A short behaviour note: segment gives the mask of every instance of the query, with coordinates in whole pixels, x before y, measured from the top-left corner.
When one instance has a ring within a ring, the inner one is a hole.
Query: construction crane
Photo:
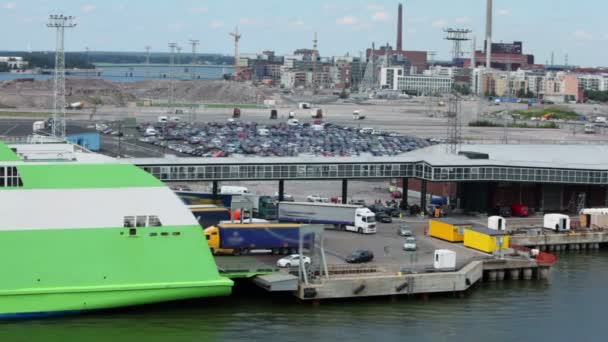
[[[240,80],[240,76],[239,57],[239,50],[238,50],[240,38],[241,38],[241,34],[238,31],[238,26],[236,26],[235,31],[228,34],[233,37],[234,37],[235,45],[235,80],[238,81]]]

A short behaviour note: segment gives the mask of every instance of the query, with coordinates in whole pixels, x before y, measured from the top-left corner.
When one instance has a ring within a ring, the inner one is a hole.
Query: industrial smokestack
[[[493,15],[492,4],[492,0],[487,0],[486,25],[486,67],[491,70],[491,64],[492,44],[492,21]]]
[[[396,46],[397,52],[401,52],[402,50],[402,6],[401,2],[398,6],[398,20],[397,35],[397,39]]]

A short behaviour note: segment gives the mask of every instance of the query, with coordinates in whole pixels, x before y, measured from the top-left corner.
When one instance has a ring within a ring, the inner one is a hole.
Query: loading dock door
[[[558,185],[543,185],[543,191],[542,210],[545,211],[556,210],[558,211],[562,209],[562,187]]]

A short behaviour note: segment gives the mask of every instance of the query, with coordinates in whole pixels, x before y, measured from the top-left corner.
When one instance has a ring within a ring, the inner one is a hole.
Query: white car
[[[416,239],[413,237],[407,237],[403,245],[403,249],[406,251],[415,251],[417,250]]]
[[[325,203],[329,202],[328,198],[322,197],[323,196],[316,194],[311,195],[307,196],[307,200],[308,202],[319,203]]]
[[[295,267],[299,266],[299,263],[302,263],[303,266],[307,266],[310,265],[311,261],[310,257],[305,256],[301,256],[298,254],[293,254],[286,257],[282,258],[277,261],[277,266],[280,267],[290,267],[294,266]]]

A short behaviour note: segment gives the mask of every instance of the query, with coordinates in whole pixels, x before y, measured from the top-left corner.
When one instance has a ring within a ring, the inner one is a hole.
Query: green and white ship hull
[[[102,156],[76,151],[72,145],[62,144],[13,145],[17,154],[4,144],[0,142],[0,318],[46,315],[128,306],[194,298],[229,295],[233,281],[220,276],[201,229],[196,220],[175,194],[160,181],[137,167]],[[59,148],[68,149],[60,153],[62,158],[51,158]]]

